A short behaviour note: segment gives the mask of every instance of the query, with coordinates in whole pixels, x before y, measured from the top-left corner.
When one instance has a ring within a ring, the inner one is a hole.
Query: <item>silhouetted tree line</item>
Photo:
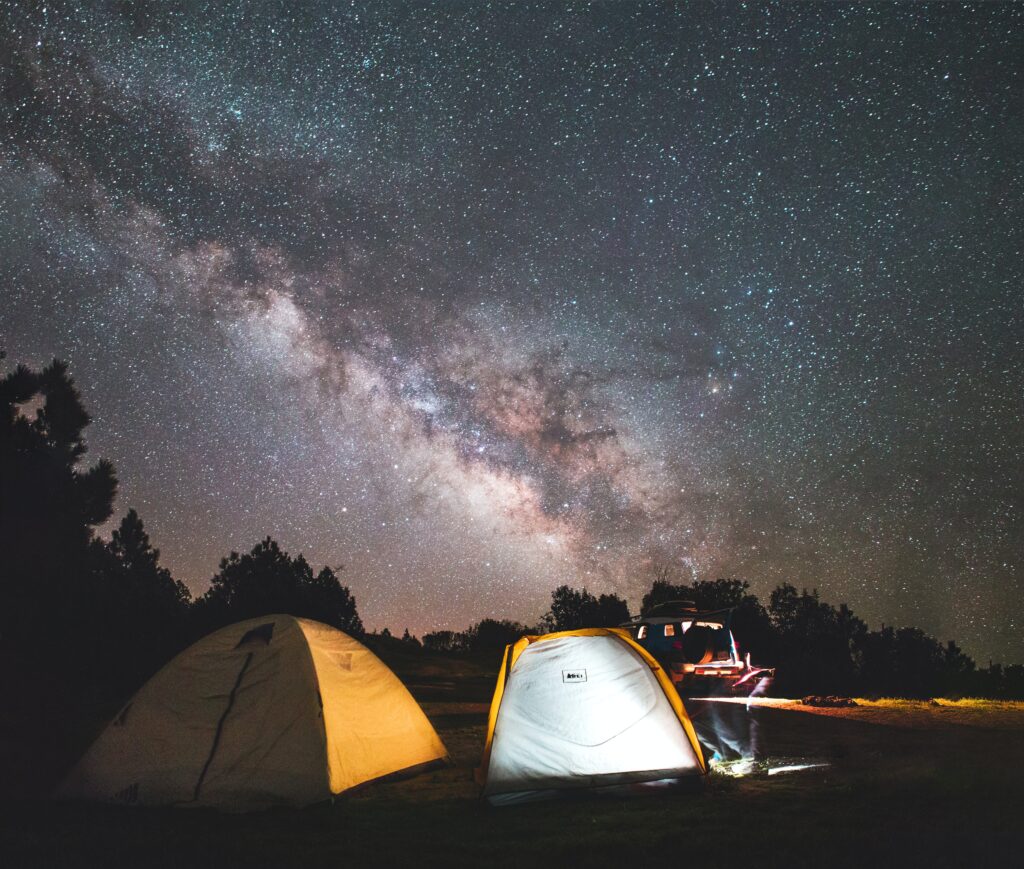
[[[772,692],[784,696],[827,694],[924,698],[939,696],[981,696],[997,698],[1024,698],[1024,665],[993,665],[982,671],[953,641],[943,644],[918,629],[885,627],[873,632],[845,604],[835,607],[820,600],[817,591],[798,590],[790,584],[782,584],[771,593],[767,607],[749,591],[749,583],[735,579],[700,580],[689,583],[675,583],[668,572],[662,569],[641,602],[641,615],[662,603],[691,600],[699,611],[732,610],[731,627],[742,653],[749,652],[755,665],[777,668]],[[535,629],[514,622],[486,619],[461,632],[447,630],[425,634],[422,643],[424,650],[448,654],[499,653],[522,634],[620,625],[631,619],[627,603],[616,595],[594,596],[585,589],[577,590],[563,585],[553,591],[551,607]]]
[[[433,652],[495,656],[500,656],[507,645],[513,643],[523,635],[538,632],[537,628],[527,626],[515,621],[486,618],[460,632],[445,630],[428,633],[424,635],[422,642],[424,650]]]
[[[20,365],[0,379],[0,679],[27,672],[55,676],[67,682],[101,678],[105,683],[127,687],[139,683],[183,647],[209,631],[238,620],[283,611],[325,622],[357,635],[363,632],[353,596],[328,566],[316,573],[301,555],[293,558],[268,537],[244,555],[233,552],[222,561],[208,591],[194,602],[185,586],[164,569],[136,510],[129,510],[106,542],[95,531],[111,517],[118,484],[113,466],[105,459],[86,467],[84,431],[91,421],[65,364],[56,360],[39,372]]]
[[[663,573],[643,599],[642,612],[669,600],[692,600],[700,610],[734,608],[731,626],[741,650],[750,652],[755,664],[777,668],[773,691],[781,695],[832,694],[905,697],[962,696],[1024,697],[1024,665],[979,671],[974,663],[953,641],[943,644],[918,629],[885,627],[873,632],[844,603],[836,607],[820,600],[817,591],[799,590],[789,583],[778,586],[771,594],[766,607],[749,590],[749,583],[733,579],[674,584]]]
[[[64,363],[56,361],[38,372],[20,365],[0,379],[0,678],[21,671],[133,687],[196,638],[229,623],[280,611],[325,622],[368,640],[379,652],[459,654],[498,658],[505,646],[524,634],[621,624],[631,617],[626,601],[614,594],[595,595],[563,585],[553,591],[550,608],[535,627],[489,617],[462,631],[434,631],[419,640],[407,632],[396,638],[387,629],[366,636],[352,594],[329,566],[316,572],[302,556],[292,557],[268,536],[245,554],[234,552],[222,560],[207,592],[197,599],[163,567],[137,512],[129,509],[106,542],[95,531],[111,518],[118,484],[113,466],[104,459],[87,466],[84,431],[91,421]],[[776,690],[781,694],[834,693],[922,697],[952,694],[1024,698],[1024,666],[978,668],[952,641],[944,645],[915,628],[871,630],[844,605],[836,607],[819,600],[817,593],[782,584],[772,592],[766,606],[749,591],[749,583],[733,579],[675,584],[667,571],[660,571],[642,602],[642,613],[667,600],[691,600],[702,610],[733,608],[733,632],[755,663],[777,667]]]
[[[587,627],[609,627],[618,625],[631,618],[626,601],[614,594],[596,597],[585,589],[577,590],[563,584],[553,591],[551,609],[542,616],[537,626],[527,626],[515,621],[484,619],[461,632],[447,630],[428,633],[423,638],[422,645],[425,650],[434,652],[472,654],[493,656],[501,654],[506,646],[525,634],[536,634]]]

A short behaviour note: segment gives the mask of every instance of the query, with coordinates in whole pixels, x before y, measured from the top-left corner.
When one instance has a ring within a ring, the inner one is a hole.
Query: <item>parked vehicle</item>
[[[750,693],[762,678],[773,675],[774,670],[755,666],[751,663],[749,653],[742,657],[730,627],[732,609],[699,612],[694,603],[687,601],[671,601],[659,605],[621,626],[630,629],[635,640],[655,657],[663,666],[680,692],[693,696],[727,693],[742,695]]]

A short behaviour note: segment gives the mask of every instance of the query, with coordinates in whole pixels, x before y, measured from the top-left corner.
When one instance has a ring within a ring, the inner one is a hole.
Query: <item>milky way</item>
[[[535,621],[558,583],[625,594],[635,606],[659,566],[683,578],[741,577],[763,596],[784,580],[847,603],[872,624],[915,624],[985,659],[1021,660],[1024,602],[1024,370],[1021,245],[1024,222],[1024,9],[1010,5],[456,4],[186,3],[3,4],[0,169],[0,342],[13,362],[67,358],[92,414],[91,455],[113,459],[122,482],[117,512],[138,508],[169,568],[201,594],[222,555],[270,535],[316,564],[342,565],[367,624],[421,632],[493,616]]]

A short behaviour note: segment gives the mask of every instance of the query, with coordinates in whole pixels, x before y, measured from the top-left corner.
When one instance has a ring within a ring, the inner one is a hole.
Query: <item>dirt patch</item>
[[[803,705],[808,706],[830,708],[850,708],[858,705],[856,701],[851,698],[834,695],[810,695],[805,697],[800,701]]]
[[[857,697],[855,706],[842,708],[808,705],[798,700],[775,698],[703,698],[698,702],[719,703],[733,703],[760,708],[801,712],[903,728],[930,729],[965,726],[990,730],[1024,730],[1024,702],[977,700],[911,700],[889,699],[871,700]]]

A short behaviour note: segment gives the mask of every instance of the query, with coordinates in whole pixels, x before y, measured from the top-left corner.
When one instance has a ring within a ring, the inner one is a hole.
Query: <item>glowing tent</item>
[[[486,797],[495,805],[554,796],[565,789],[600,789],[656,783],[673,783],[705,773],[704,760],[693,729],[675,689],[658,663],[623,630],[598,628],[524,637],[506,650],[490,710],[486,743],[480,771]]]
[[[112,721],[58,789],[57,796],[148,805],[211,806],[239,812],[277,805],[299,806],[319,801],[365,782],[400,772],[411,772],[447,758],[446,750],[427,718],[399,679],[371,651],[349,636],[327,625],[286,615],[273,615],[238,623],[216,631],[185,650],[148,681]]]

